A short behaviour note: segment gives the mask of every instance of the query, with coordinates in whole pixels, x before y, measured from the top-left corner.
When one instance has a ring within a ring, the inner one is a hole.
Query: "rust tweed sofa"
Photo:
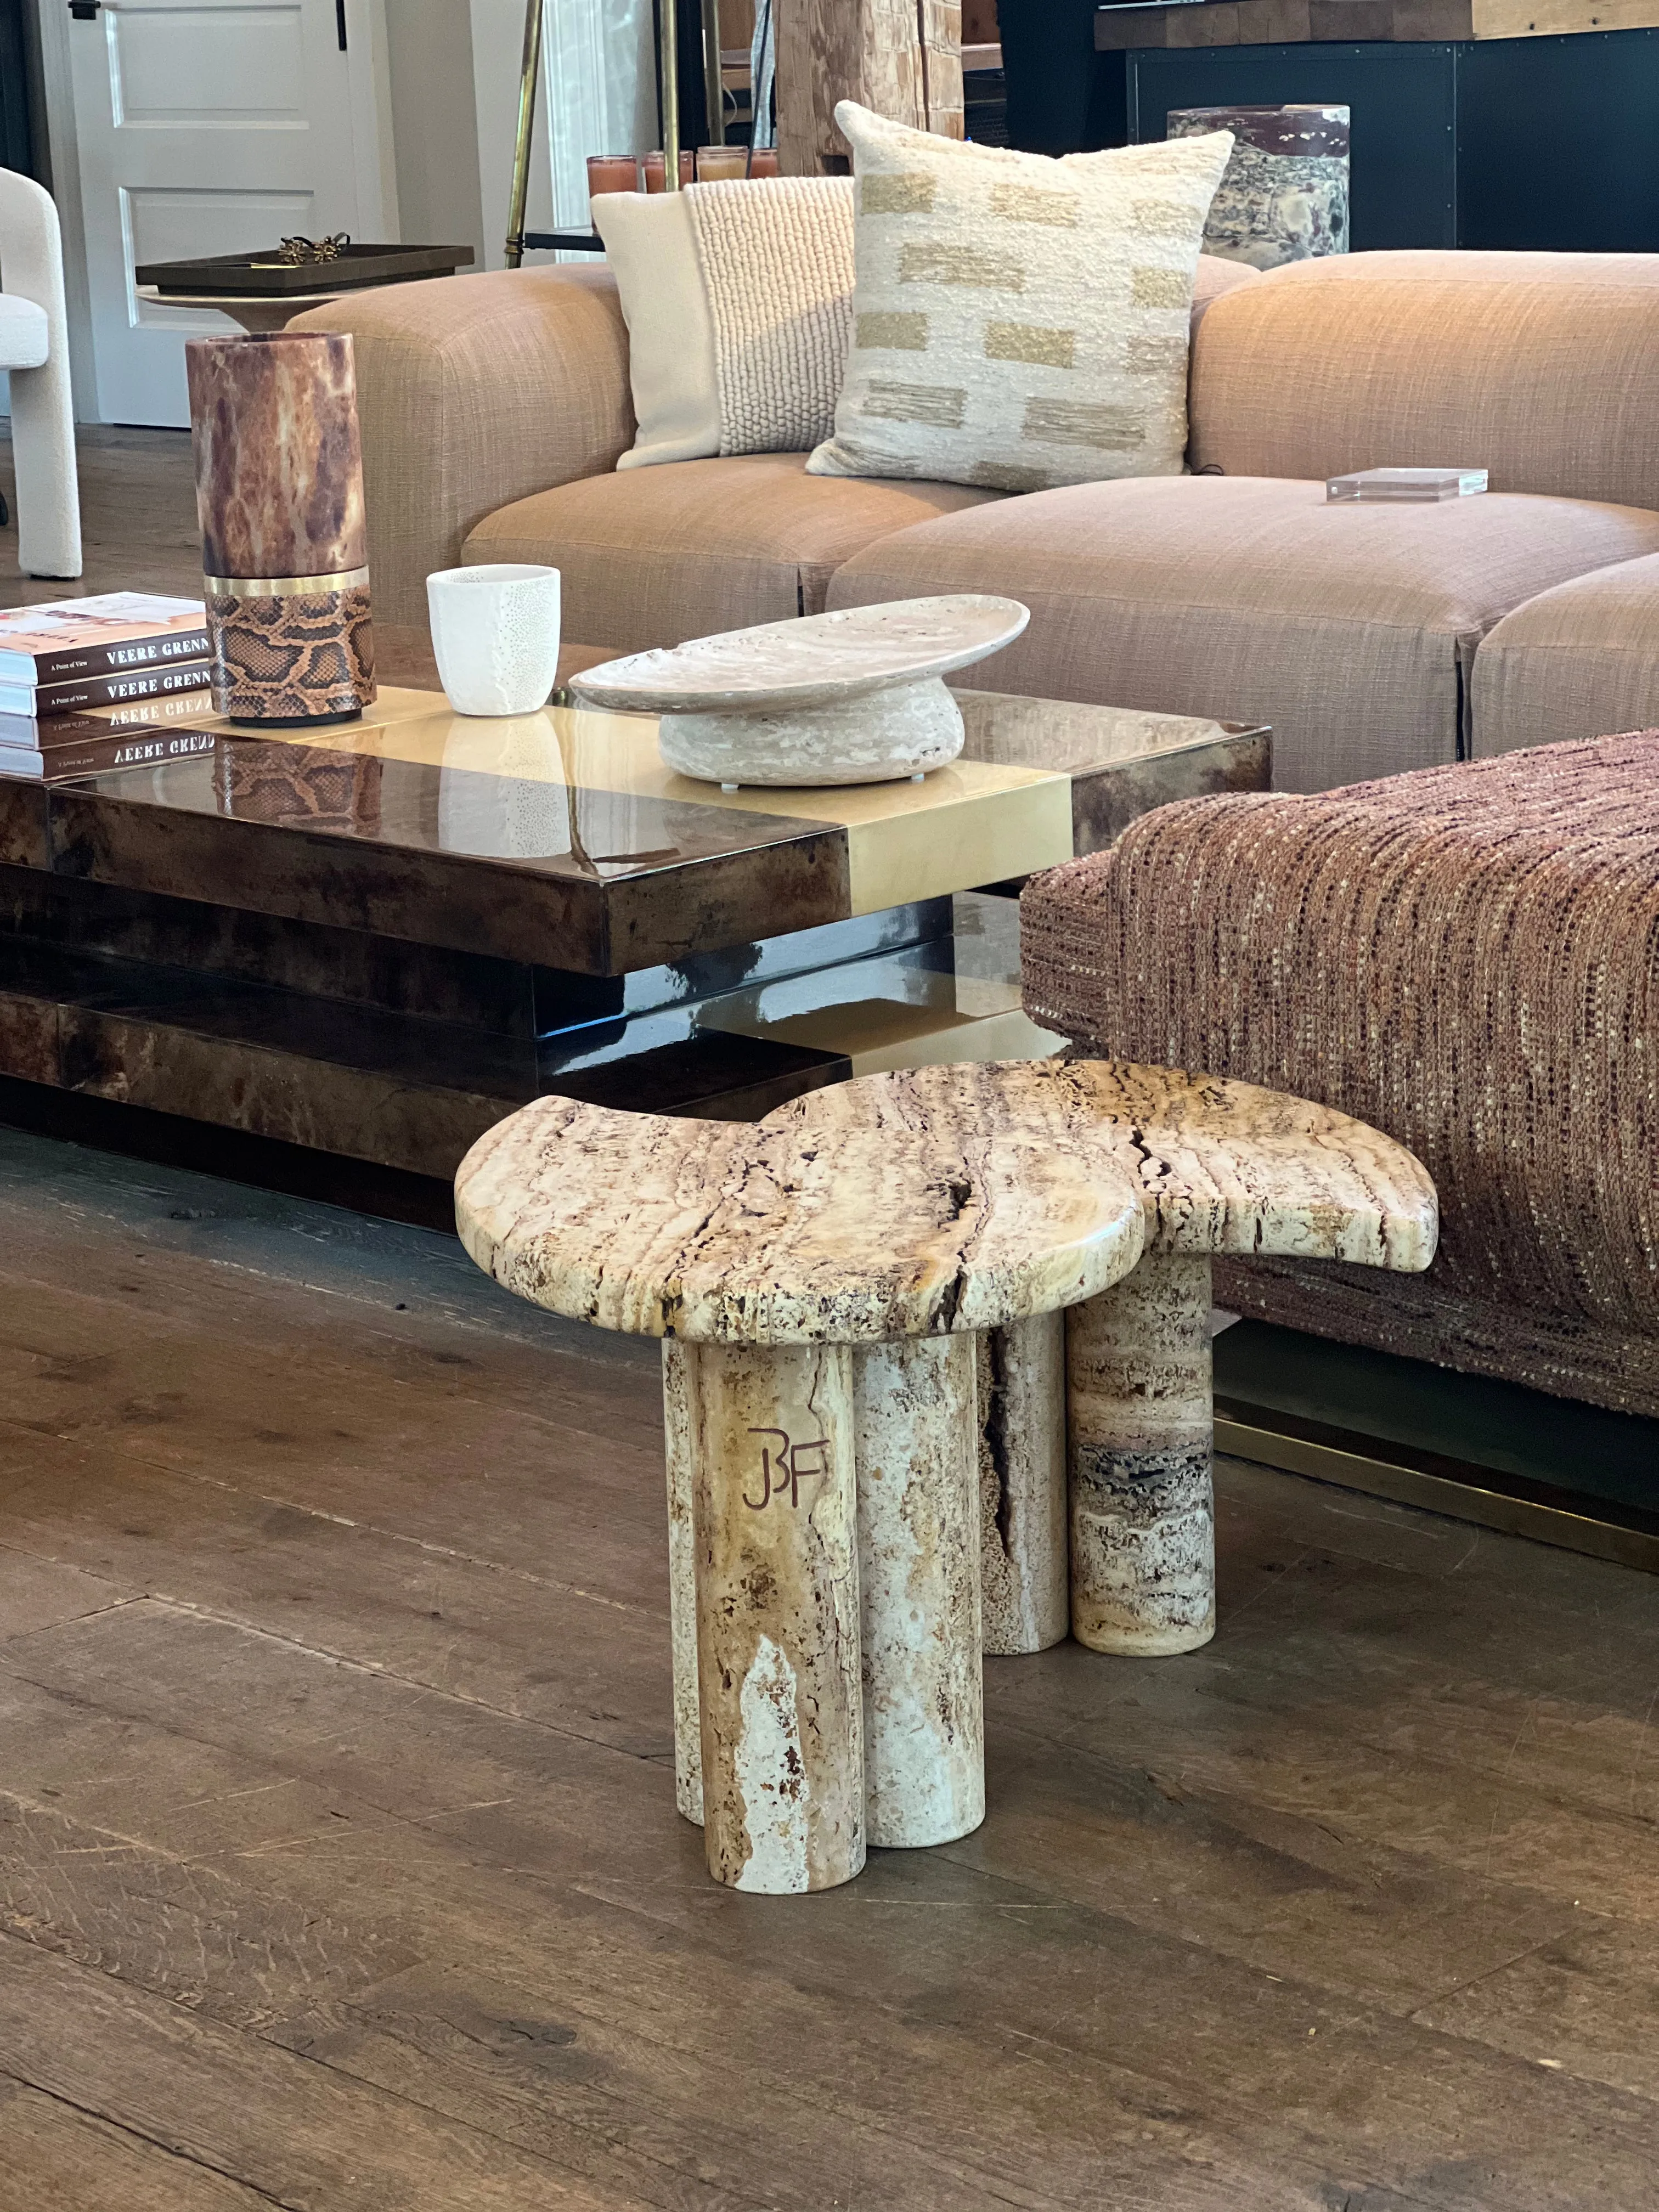
[[[1181,802],[1133,823],[1112,849],[1034,878],[1021,903],[1025,1006],[1031,1016],[1097,1052],[1244,1079],[1348,1110],[1406,1143],[1431,1171],[1443,1201],[1440,1255],[1426,1276],[1406,1278],[1280,1260],[1218,1262],[1218,1297],[1256,1316],[1632,1413],[1659,1417],[1659,731],[1434,769],[1314,795],[1253,794]]]

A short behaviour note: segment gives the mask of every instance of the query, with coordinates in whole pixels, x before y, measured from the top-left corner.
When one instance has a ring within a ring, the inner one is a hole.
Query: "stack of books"
[[[209,679],[208,645],[203,603],[138,592],[117,592],[0,611],[0,773],[28,776],[93,773],[105,767],[143,764],[124,757],[139,740],[176,738],[179,750],[205,750],[201,732],[165,726],[173,716],[199,718]],[[149,758],[173,757],[172,750]]]

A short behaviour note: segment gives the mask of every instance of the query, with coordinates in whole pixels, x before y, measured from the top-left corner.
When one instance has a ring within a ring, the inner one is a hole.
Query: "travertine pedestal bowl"
[[[623,658],[583,672],[570,684],[577,702],[608,710],[659,714],[662,758],[678,773],[725,786],[811,787],[889,781],[919,775],[956,759],[964,743],[962,715],[942,678],[1001,649],[1026,629],[1030,611],[1015,600],[980,594],[956,594],[873,605],[762,625]]]

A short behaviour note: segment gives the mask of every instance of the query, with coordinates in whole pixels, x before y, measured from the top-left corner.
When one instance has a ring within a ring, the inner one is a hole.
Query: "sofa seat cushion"
[[[1650,555],[1577,577],[1527,602],[1494,627],[1477,653],[1474,679],[1474,752],[1482,757],[1568,738],[1583,740],[1608,730],[1659,726],[1659,556]]]
[[[1056,489],[928,522],[863,549],[836,573],[829,598],[833,607],[962,589],[1006,592],[1031,606],[1031,626],[1015,645],[975,668],[969,679],[994,690],[1273,724],[1276,787],[1298,792],[1455,760],[1462,751],[1465,685],[1480,639],[1513,607],[1570,577],[1659,549],[1659,513],[1552,498],[1490,495],[1434,505],[1326,504],[1322,483],[1264,478],[1188,477],[1130,480]]]
[[[849,557],[884,536],[944,514],[997,501],[996,493],[960,486],[815,477],[805,474],[805,453],[700,459],[585,478],[520,500],[489,516],[465,541],[464,562],[529,562],[555,564],[562,573],[562,623],[565,636],[624,652],[669,645],[713,632],[823,611],[830,578]]]

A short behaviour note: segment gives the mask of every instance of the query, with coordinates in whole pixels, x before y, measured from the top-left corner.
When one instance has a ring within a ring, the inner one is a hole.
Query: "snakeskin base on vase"
[[[369,595],[366,576],[343,589],[272,591],[270,585],[210,578],[205,599],[215,712],[237,722],[291,726],[323,724],[352,719],[377,697]]]

